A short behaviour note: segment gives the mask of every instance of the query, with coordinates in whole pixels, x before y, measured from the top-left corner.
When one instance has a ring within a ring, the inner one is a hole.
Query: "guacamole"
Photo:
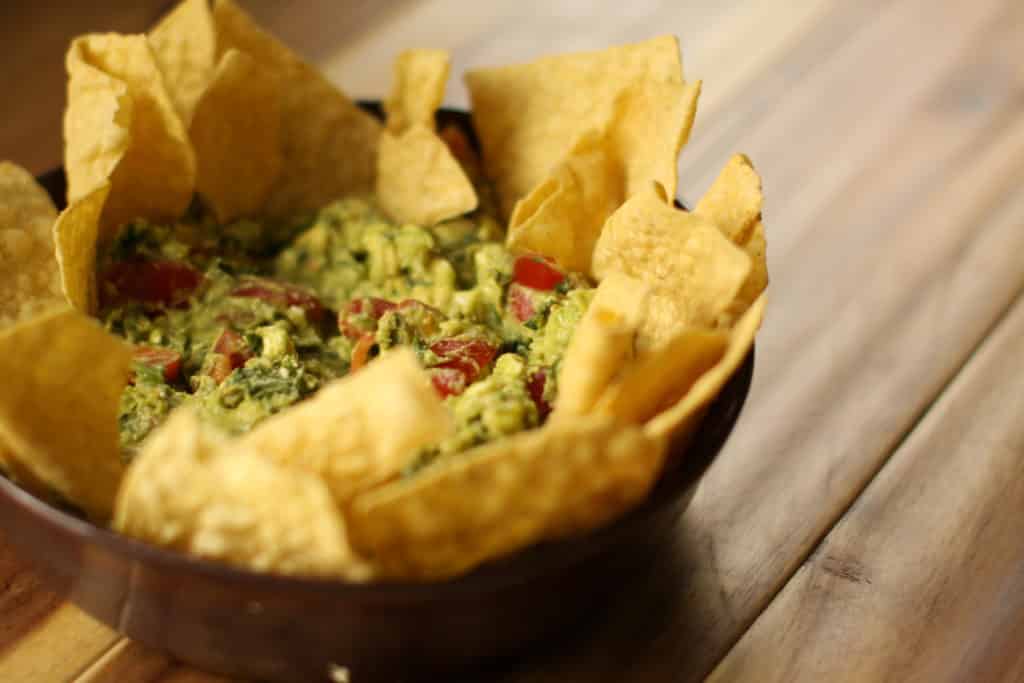
[[[142,440],[178,406],[188,404],[205,419],[231,434],[244,433],[263,419],[311,395],[326,382],[358,370],[383,351],[399,345],[412,348],[455,417],[457,429],[448,440],[421,454],[412,471],[439,458],[543,423],[557,394],[557,371],[573,329],[591,300],[593,289],[583,276],[563,272],[538,256],[512,254],[504,245],[503,227],[483,211],[429,228],[389,221],[370,198],[342,198],[309,218],[276,223],[242,220],[222,226],[196,212],[171,226],[138,221],[125,225],[99,258],[100,316],[107,329],[136,346],[134,378],[122,395],[119,420],[123,454],[129,460]]]

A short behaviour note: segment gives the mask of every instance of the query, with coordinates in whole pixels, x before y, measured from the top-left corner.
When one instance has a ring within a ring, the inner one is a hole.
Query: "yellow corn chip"
[[[242,216],[255,214],[262,208],[282,169],[279,132],[281,116],[278,78],[244,53],[231,49],[223,55],[209,84],[197,104],[189,131],[196,153],[198,167],[196,189],[209,204],[220,222],[225,223]]]
[[[108,109],[111,98],[97,96],[103,106],[98,127],[89,127],[90,119],[86,103],[77,106],[72,98],[76,96],[75,73],[87,66],[101,71],[110,77],[102,86],[114,90],[118,104],[123,100],[121,86],[125,87],[131,102],[127,147],[105,178],[98,174],[108,166],[97,167],[89,183],[80,183],[73,168],[69,168],[69,204],[97,189],[108,177],[111,188],[104,209],[101,229],[107,234],[125,222],[141,217],[157,220],[174,220],[182,214],[191,201],[195,185],[195,158],[184,127],[168,95],[148,41],[141,35],[94,34],[73,40],[68,56],[68,69],[72,76],[65,125],[69,156],[64,163],[68,168],[81,161],[70,156],[70,149],[87,146],[73,138],[85,136],[103,147],[108,136],[116,142],[115,149],[119,149],[123,143],[125,121],[117,115],[112,121]]]
[[[381,136],[380,142],[376,188],[378,201],[385,212],[397,221],[429,226],[474,210],[478,204],[477,196],[470,180],[447,146],[434,131],[421,124],[415,124],[399,135],[386,132]]]
[[[590,274],[593,249],[604,223],[625,199],[655,181],[674,192],[676,182],[678,153],[687,139],[694,119],[701,83],[641,81],[622,90],[615,102],[614,111],[604,130],[586,133],[553,172],[551,176],[517,203],[510,220],[508,243],[509,247],[542,253],[553,258],[565,268]]]
[[[9,162],[0,162],[0,329],[37,314],[63,301],[57,264],[54,255],[52,228],[56,215],[56,210],[48,194],[27,171]]]
[[[726,327],[730,326],[741,316],[745,313],[752,304],[766,289],[769,281],[766,257],[766,244],[763,223],[758,219],[751,230],[748,238],[741,246],[751,259],[752,268],[736,297],[719,322],[720,326]]]
[[[740,291],[720,320],[720,325],[727,326],[743,314],[754,300],[764,291],[768,283],[765,236],[761,216],[763,201],[761,179],[746,155],[736,154],[729,161],[711,187],[698,203],[695,212],[712,220],[726,236],[747,253],[751,260],[752,268]]]
[[[353,581],[369,579],[370,569],[354,556],[346,540],[344,522],[322,480],[306,472],[282,466],[246,449],[230,444],[201,425],[193,412],[181,408],[160,428],[149,437],[129,468],[117,499],[114,529],[143,540],[252,570],[285,574],[340,576]]]
[[[28,491],[38,498],[53,505],[66,506],[67,502],[44,482],[38,479],[32,472],[21,465],[19,459],[15,458],[9,448],[0,443],[0,472],[18,486]]]
[[[587,130],[604,130],[613,114],[617,100],[625,89],[641,82],[682,84],[682,71],[677,40],[670,35],[635,44],[616,47],[601,51],[547,57],[528,64],[470,71],[465,78],[471,96],[474,125],[481,141],[485,163],[489,176],[495,180],[505,214],[509,214],[517,201],[546,179],[558,163],[565,159],[578,138]]]
[[[434,130],[434,115],[442,103],[450,64],[450,57],[446,51],[433,49],[414,49],[402,52],[396,60],[394,70],[394,82],[391,93],[384,105],[387,116],[387,129],[396,134],[401,133],[411,126],[420,124]]]
[[[5,378],[4,389],[0,394],[0,439],[9,446],[11,458],[64,498],[80,507],[94,520],[103,521],[109,518],[122,472],[117,418],[120,395],[129,375],[131,352],[127,345],[107,333],[93,320],[77,312],[66,310],[47,314],[0,332],[0,374]],[[31,349],[31,356],[26,359],[26,349]]]
[[[385,104],[388,129],[381,136],[377,163],[376,194],[382,208],[396,221],[428,226],[475,210],[479,202],[471,181],[447,145],[435,132],[434,115],[442,100],[449,67],[449,54],[440,50],[409,50],[401,54],[395,64],[395,80],[390,97]]]
[[[747,156],[735,153],[730,159],[712,185],[698,203],[695,212],[713,221],[731,241],[740,246],[749,240],[751,231],[761,215],[763,200],[761,179]]]
[[[66,57],[68,76],[67,105],[63,119],[64,145],[64,166],[68,187],[68,203],[72,204],[103,186],[108,185],[113,172],[128,150],[134,117],[134,105],[126,84],[95,67],[84,59],[81,43],[72,43]]]
[[[121,532],[163,546],[186,550],[203,506],[213,495],[216,485],[205,469],[227,440],[220,433],[202,424],[191,409],[183,408],[174,411],[147,439],[126,470],[117,497],[112,527]]]
[[[435,392],[427,375],[410,349],[398,349],[379,358],[360,371],[326,386],[313,398],[270,418],[239,439],[238,445],[271,458],[283,464],[301,467],[322,476],[337,501],[342,504],[355,494],[395,477],[416,458],[420,448],[439,442],[453,430],[451,416]]]
[[[425,580],[451,576],[544,539],[591,529],[623,513],[646,495],[660,470],[664,455],[664,440],[644,438],[640,429],[622,425],[601,416],[549,424],[541,430],[521,433],[435,465],[414,478],[389,484],[356,496],[348,512],[352,544],[388,576]]]
[[[148,38],[169,95],[182,122],[188,127],[199,99],[213,77],[216,64],[216,37],[213,19],[208,0],[184,0],[149,32]]]
[[[507,244],[509,248],[544,254],[566,269],[589,274],[593,249],[605,221],[624,200],[625,183],[622,165],[610,149],[607,136],[596,131],[589,131],[578,141],[564,162],[557,167],[549,179],[543,182],[516,204],[511,216]]]
[[[642,423],[673,403],[686,393],[698,378],[721,358],[729,340],[727,332],[696,328],[692,328],[677,335],[660,348],[647,352],[624,368],[619,378],[601,397],[594,409],[596,413],[611,415],[623,422]]]
[[[662,185],[671,199],[676,193],[678,159],[680,152],[688,140],[696,115],[697,103],[701,90],[701,81],[681,83],[676,82],[640,81],[623,90],[617,100],[610,129],[616,154],[625,166],[622,174],[626,185],[623,196],[628,197],[647,188],[652,180]]]
[[[722,359],[699,378],[688,392],[674,405],[652,419],[645,425],[645,431],[649,436],[666,438],[680,435],[693,428],[705,409],[717,395],[745,358],[753,344],[756,333],[762,323],[766,299],[762,294],[748,309],[730,332],[728,346]]]
[[[593,271],[601,279],[615,271],[639,278],[651,286],[652,294],[649,298],[638,344],[641,350],[661,346],[686,328],[711,326],[733,301],[751,270],[750,258],[723,235],[715,225],[699,215],[672,208],[656,186],[634,196],[610,217],[594,250]]]
[[[105,183],[88,195],[75,201],[61,213],[53,229],[56,246],[56,258],[59,268],[61,285],[67,301],[80,312],[91,314],[98,309],[98,295],[96,279],[96,247],[99,234],[101,216],[111,186]]]
[[[587,310],[574,330],[560,367],[557,384],[558,393],[551,419],[556,420],[587,414],[617,374],[624,368],[634,355],[634,340],[641,322],[640,313],[650,290],[642,281],[617,273],[612,273],[601,282]]]
[[[285,216],[302,211],[317,209],[342,195],[373,192],[375,178],[378,141],[381,125],[374,117],[360,109],[315,69],[301,60],[284,45],[258,27],[254,21],[231,0],[217,0],[213,9],[219,50],[234,48],[247,53],[263,68],[273,71],[281,85],[281,142],[283,158],[282,172],[265,209],[269,214]]]

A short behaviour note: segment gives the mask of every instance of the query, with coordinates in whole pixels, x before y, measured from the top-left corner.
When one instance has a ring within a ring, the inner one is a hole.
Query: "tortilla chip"
[[[353,555],[346,541],[344,522],[322,481],[306,472],[281,466],[257,454],[231,444],[201,424],[193,412],[180,408],[147,441],[128,469],[118,496],[113,528],[134,537],[205,558],[258,571],[286,574],[340,576],[354,581],[369,578],[370,569]]]
[[[415,124],[399,136],[385,131],[380,140],[376,190],[378,201],[385,212],[398,222],[428,226],[465,214],[477,208],[478,200],[473,185],[447,146],[434,131],[421,124]]]
[[[567,157],[573,145],[588,130],[603,130],[613,115],[617,101],[624,90],[640,82],[682,84],[682,71],[677,40],[670,35],[635,44],[616,47],[601,51],[547,57],[528,64],[470,71],[464,77],[471,96],[473,121],[482,144],[484,160],[489,176],[495,180],[505,214],[510,214],[516,202],[545,180],[557,164]]]
[[[643,354],[623,370],[618,380],[600,397],[593,412],[612,416],[624,422],[641,423],[656,415],[659,411],[670,406],[686,393],[698,378],[719,361],[727,346],[730,337],[726,332],[697,328],[692,328],[679,334],[662,347]]]
[[[9,162],[0,162],[0,329],[26,319],[63,302],[57,263],[54,257],[52,228],[57,212],[49,195],[35,180],[29,172]]]
[[[274,73],[266,70],[248,55],[233,49],[225,53],[196,107],[189,134],[195,149],[198,163],[196,189],[208,203],[222,224],[239,217],[256,214],[265,203],[282,169],[279,132],[281,119],[280,86]]]
[[[634,356],[634,340],[641,321],[640,312],[650,290],[642,281],[617,273],[612,273],[598,286],[593,299],[573,333],[560,367],[557,384],[558,393],[551,419],[558,420],[587,414],[615,377]]]
[[[188,127],[198,102],[213,77],[216,64],[216,37],[213,19],[208,0],[184,0],[149,32],[148,38],[169,95],[182,122]]]
[[[438,442],[450,434],[453,428],[450,414],[435,392],[428,376],[410,349],[399,349],[382,356],[358,372],[327,385],[311,399],[271,417],[238,440],[238,446],[257,452],[283,464],[301,467],[322,476],[337,502],[344,503],[357,493],[393,478],[415,460],[421,448]]]
[[[510,220],[507,246],[512,249],[541,253],[554,260],[565,269],[586,273],[590,272],[592,253],[605,221],[624,200],[625,181],[621,164],[610,149],[608,136],[597,131],[588,131],[578,142],[548,180],[543,182],[516,204]]]
[[[593,249],[605,222],[626,198],[656,182],[675,192],[678,154],[688,138],[694,119],[701,83],[641,81],[622,90],[615,102],[612,116],[603,131],[589,130],[555,169],[549,179],[537,186],[515,205],[510,221],[508,243],[509,247],[542,253],[554,259],[565,268],[590,274]]]
[[[616,271],[642,279],[652,288],[637,346],[642,350],[659,347],[689,327],[712,327],[735,298],[751,269],[750,257],[724,237],[715,224],[697,214],[675,209],[668,204],[663,193],[656,186],[634,196],[610,217],[594,250],[593,269],[599,280]]]
[[[743,315],[729,334],[729,343],[724,355],[719,362],[701,376],[687,393],[675,404],[648,422],[645,427],[645,433],[652,437],[665,438],[678,436],[692,429],[699,420],[705,408],[711,403],[746,357],[754,341],[755,336],[762,322],[766,301],[765,295],[761,295]]]
[[[641,81],[624,89],[617,100],[610,129],[615,151],[624,164],[623,176],[626,184],[623,196],[627,198],[647,188],[651,181],[658,182],[666,191],[669,197],[675,197],[679,154],[688,140],[696,115],[697,103],[701,90],[701,81],[680,83],[676,82]]]
[[[190,204],[195,186],[195,157],[184,127],[168,95],[148,41],[141,35],[94,34],[75,39],[68,53],[68,68],[71,78],[65,124],[70,204],[92,192],[109,179],[111,187],[100,224],[105,236],[126,222],[141,217],[153,220],[172,220],[178,218]],[[101,147],[98,154],[103,164],[87,164],[86,182],[82,182],[74,167],[84,161],[75,151],[91,145]],[[81,93],[75,77],[84,70],[88,73],[88,80],[109,92],[90,93],[88,101],[75,103]],[[121,106],[124,91],[131,100],[129,116],[111,115],[110,106],[115,100]],[[114,141],[113,151],[124,150],[111,165],[111,155],[104,153],[108,138]],[[90,114],[90,102],[94,97],[102,107],[99,116]],[[110,78],[101,80],[87,66],[100,70]],[[129,126],[126,149],[124,143],[126,122]],[[79,139],[89,137],[91,144]]]
[[[372,560],[385,575],[397,578],[426,579],[449,577],[536,542],[593,528],[623,513],[646,495],[661,469],[665,441],[645,438],[641,430],[595,416],[560,423],[550,423],[541,430],[524,432],[439,463],[411,479],[403,480],[358,495],[347,512],[353,546]]]
[[[56,244],[56,259],[60,273],[60,283],[67,301],[80,312],[90,314],[95,313],[98,307],[98,292],[96,278],[96,250],[102,212],[110,190],[109,184],[104,184],[88,195],[74,202],[62,212],[53,227],[53,233]]]
[[[81,44],[72,43],[66,57],[68,76],[67,106],[65,110],[63,123],[64,141],[64,165],[68,189],[67,203],[71,204],[108,184],[115,169],[127,152],[134,118],[134,105],[126,84],[90,64],[83,58]]]
[[[415,49],[402,52],[396,60],[394,68],[394,81],[391,93],[383,105],[387,115],[387,130],[398,135],[413,125],[420,124],[434,130],[435,126],[435,113],[442,103],[450,65],[450,57],[446,51],[433,49]]]
[[[752,304],[766,289],[769,281],[766,258],[766,243],[763,223],[757,219],[746,242],[740,245],[751,259],[752,267],[738,294],[726,312],[720,319],[719,326],[726,327],[732,326],[736,320],[746,312]]]
[[[696,212],[712,220],[726,236],[747,253],[751,260],[752,268],[740,291],[720,320],[720,325],[729,326],[747,310],[751,304],[767,287],[768,281],[764,228],[761,219],[763,200],[761,180],[749,159],[745,155],[737,154],[732,157],[709,189],[697,204]]]
[[[131,350],[126,344],[105,332],[95,321],[75,311],[65,310],[47,314],[0,332],[0,373],[5,379],[4,391],[0,393],[0,439],[10,447],[10,455],[21,466],[64,498],[80,507],[94,520],[102,522],[109,518],[122,472],[117,418],[120,396],[128,378],[131,364]]]
[[[213,11],[220,52],[233,48],[247,53],[263,68],[271,71],[280,79],[282,112],[280,133],[283,158],[282,173],[264,210],[273,216],[287,216],[303,211],[312,211],[341,196],[373,192],[376,169],[378,140],[382,124],[358,107],[316,70],[301,60],[284,45],[258,27],[252,19],[231,0],[217,0]]]
[[[761,179],[747,156],[735,153],[730,159],[710,188],[698,202],[695,211],[714,222],[730,240],[739,245],[746,243],[750,238],[754,226],[760,219],[763,203],[762,186]]]
[[[222,434],[202,424],[193,411],[183,408],[174,411],[145,441],[127,469],[117,495],[115,510],[111,525],[120,532],[164,546],[186,551],[198,517],[205,504],[213,496],[214,484],[204,469],[227,441]]]

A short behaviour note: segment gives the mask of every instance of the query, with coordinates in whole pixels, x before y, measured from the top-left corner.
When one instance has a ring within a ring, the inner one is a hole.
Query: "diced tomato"
[[[514,316],[521,322],[525,322],[533,317],[536,312],[531,299],[525,288],[515,283],[509,286],[508,295],[508,305]]]
[[[232,370],[243,366],[254,355],[242,335],[230,329],[224,329],[219,336],[213,346],[213,353],[220,354],[226,357]]]
[[[543,422],[551,412],[551,406],[544,398],[544,391],[547,380],[547,371],[542,369],[533,373],[530,377],[527,383],[527,389],[531,397],[537,408],[540,421]]]
[[[139,363],[156,368],[162,369],[164,378],[167,382],[173,382],[179,379],[182,361],[181,355],[176,351],[164,348],[147,346],[136,346],[133,352],[133,359]]]
[[[222,383],[233,371],[229,357],[225,355],[214,353],[209,356],[210,360],[208,371],[209,376],[213,378],[218,385]]]
[[[376,341],[375,335],[371,333],[364,333],[353,348],[350,369],[351,373],[357,371],[366,365],[371,359],[371,353]]]
[[[185,303],[191,294],[202,282],[204,278],[201,272],[184,263],[173,261],[157,261],[132,260],[115,263],[106,269],[101,278],[104,284],[102,291],[104,300],[116,302],[130,300],[173,307]]]
[[[497,353],[498,348],[482,340],[474,339],[453,339],[441,339],[430,346],[431,351],[445,360],[433,367],[439,369],[456,371],[462,375],[463,379],[461,383],[455,382],[449,377],[449,373],[442,373],[442,377],[446,377],[443,382],[448,393],[460,393],[467,386],[478,379],[482,372],[493,360]]]
[[[540,256],[525,255],[516,258],[514,265],[514,281],[531,288],[546,291],[553,289],[565,279],[565,274]]]
[[[461,371],[449,368],[439,367],[430,370],[431,380],[434,387],[442,399],[448,396],[461,394],[465,389],[467,385],[466,377]]]
[[[341,312],[338,317],[339,330],[347,337],[354,340],[361,338],[364,333],[375,331],[377,322],[386,312],[396,309],[398,305],[386,300],[374,297],[365,297],[350,301]],[[359,325],[358,317],[365,317],[375,321],[371,329],[365,329],[366,325]]]
[[[320,322],[323,318],[325,310],[323,305],[313,293],[303,287],[266,278],[249,278],[243,282],[231,292],[231,296],[252,298],[256,298],[267,302],[276,307],[284,308],[296,306],[304,310],[307,320],[314,323]]]

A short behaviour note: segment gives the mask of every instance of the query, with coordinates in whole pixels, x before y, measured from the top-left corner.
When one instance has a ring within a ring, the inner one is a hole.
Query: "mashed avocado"
[[[121,442],[127,459],[139,444],[178,405],[189,404],[210,422],[231,433],[243,433],[265,418],[309,396],[326,382],[361,368],[383,350],[402,345],[413,348],[455,416],[457,433],[420,457],[421,464],[542,423],[557,393],[556,373],[572,332],[593,293],[583,276],[562,272],[537,257],[512,255],[503,245],[503,231],[497,221],[482,212],[427,228],[390,222],[369,199],[349,198],[335,202],[306,220],[272,224],[245,220],[222,226],[197,215],[168,226],[135,221],[122,229],[100,258],[101,317],[106,327],[137,347],[134,379],[121,396]]]

